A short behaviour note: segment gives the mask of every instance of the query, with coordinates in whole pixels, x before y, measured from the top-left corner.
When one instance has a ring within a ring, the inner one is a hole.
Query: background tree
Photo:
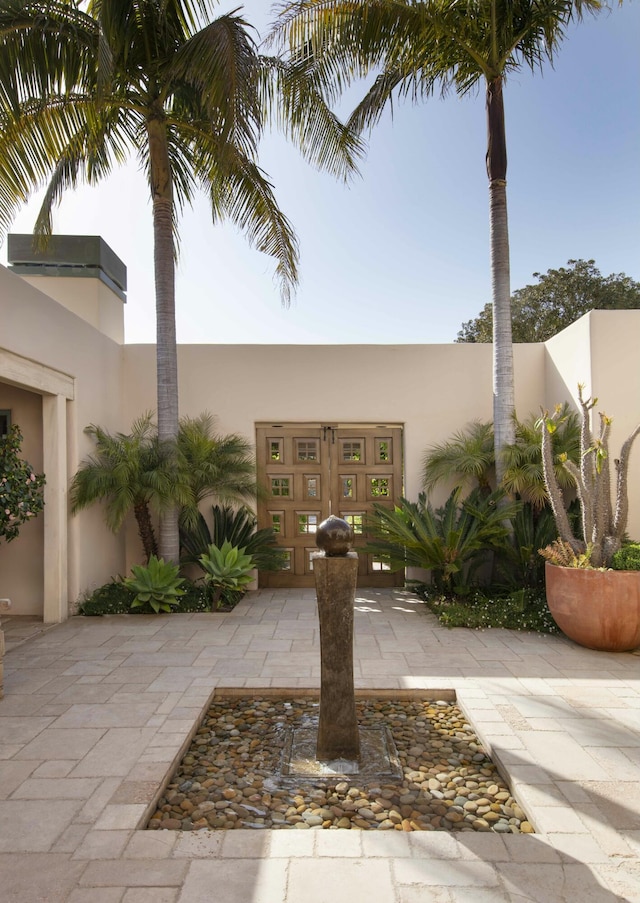
[[[23,524],[40,513],[44,507],[43,489],[46,480],[43,474],[36,474],[30,464],[20,457],[22,435],[18,426],[14,424],[6,436],[0,438],[0,540],[4,539],[8,543],[16,538]]]
[[[51,211],[65,190],[81,181],[97,184],[130,155],[137,157],[149,183],[153,222],[157,328],[157,388],[158,432],[161,442],[175,441],[178,433],[178,387],[175,311],[175,268],[178,214],[200,188],[209,196],[214,223],[226,217],[245,232],[251,244],[274,258],[285,304],[298,279],[298,246],[294,231],[278,207],[271,184],[257,163],[258,141],[269,118],[283,126],[310,162],[345,178],[352,172],[359,145],[330,113],[300,69],[260,55],[248,23],[235,13],[209,18],[217,0],[89,0],[80,8],[73,1],[0,0],[0,32],[4,44],[0,61],[0,227],[6,228],[19,208],[41,184],[49,182],[34,230],[44,237],[51,232]],[[179,548],[177,510],[170,509],[161,520],[159,550],[164,557],[177,563]]]
[[[510,268],[506,186],[507,160],[503,89],[507,76],[524,68],[541,69],[545,61],[551,61],[570,24],[586,11],[595,12],[601,7],[597,0],[406,0],[296,0],[283,4],[277,31],[289,46],[294,60],[306,66],[330,99],[335,99],[345,86],[375,70],[379,72],[371,88],[348,122],[359,131],[374,126],[395,95],[418,102],[439,91],[443,96],[452,90],[462,97],[484,84],[488,135],[486,161],[489,186],[494,355],[493,381],[495,453],[498,481],[503,481],[501,450],[513,440],[514,384],[510,300]]]
[[[514,342],[543,342],[560,331],[591,310],[640,309],[640,284],[623,273],[603,277],[593,260],[572,260],[568,261],[566,268],[550,269],[544,274],[534,273],[534,277],[538,279],[538,284],[528,285],[514,292],[511,299],[513,325],[512,330]],[[464,323],[457,337],[456,342],[485,343],[493,341],[493,317],[491,304],[486,304],[479,316]]]

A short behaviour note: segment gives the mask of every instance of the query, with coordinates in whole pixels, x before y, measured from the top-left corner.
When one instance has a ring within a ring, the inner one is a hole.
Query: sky
[[[294,225],[301,245],[300,286],[289,308],[282,307],[273,261],[254,250],[231,224],[212,225],[206,198],[202,197],[180,219],[181,248],[176,281],[177,335],[180,343],[445,343],[454,341],[462,323],[478,315],[490,298],[488,186],[485,165],[486,133],[483,91],[462,99],[453,94],[415,104],[398,102],[372,132],[359,175],[347,186],[311,168],[279,134],[265,136],[260,149],[260,164],[274,184],[279,205]],[[537,281],[532,274],[565,265],[570,258],[594,259],[603,275],[623,272],[640,281],[640,2],[633,0],[572,27],[553,64],[540,72],[521,71],[510,76],[504,92],[509,163],[507,188],[510,234],[512,291]],[[118,170],[101,186],[67,193],[53,219],[56,233],[101,235],[126,264],[129,273],[124,335],[128,343],[156,342],[151,210],[146,182],[135,161]],[[265,35],[271,18],[268,0],[244,0],[244,17]],[[31,232],[38,208],[37,196],[16,218],[10,232]],[[229,12],[241,3],[221,1],[215,13]],[[349,92],[354,104],[366,90],[365,83]],[[1,247],[0,262],[6,263],[6,246]]]

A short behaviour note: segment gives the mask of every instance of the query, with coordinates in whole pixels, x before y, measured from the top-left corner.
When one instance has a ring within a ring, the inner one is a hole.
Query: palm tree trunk
[[[149,509],[147,502],[134,504],[134,513],[138,528],[139,535],[142,542],[147,564],[152,555],[158,556],[158,548]]]
[[[157,400],[158,438],[161,443],[174,442],[178,433],[178,401],[177,350],[175,312],[175,262],[173,236],[173,215],[172,174],[167,145],[166,128],[162,112],[156,117],[147,121],[147,131],[149,142],[150,172],[154,236],[154,261],[157,332]],[[159,549],[162,558],[175,564],[179,562],[178,508],[172,508],[163,513],[160,520]]]
[[[513,356],[510,293],[510,264],[506,188],[507,159],[504,111],[501,76],[488,81],[486,98],[488,143],[486,163],[489,180],[490,208],[490,231],[493,319],[493,408],[495,456],[497,484],[501,484],[506,469],[501,453],[506,445],[515,442],[515,426],[513,415],[515,410]]]

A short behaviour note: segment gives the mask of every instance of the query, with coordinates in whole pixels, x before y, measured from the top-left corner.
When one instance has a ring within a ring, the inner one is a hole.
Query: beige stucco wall
[[[23,280],[41,292],[54,299],[108,337],[121,344],[124,343],[124,331],[123,302],[110,288],[97,278],[49,276],[22,276]]]
[[[640,344],[640,310],[616,311],[604,311],[596,310],[584,316],[570,327],[546,343],[545,377],[546,381],[546,406],[550,409],[558,402],[566,399],[577,403],[578,383],[585,384],[584,396],[597,396],[598,403],[594,410],[592,426],[597,430],[599,422],[597,412],[602,412],[613,418],[610,434],[610,454],[615,460],[623,443],[640,421],[640,370],[638,355]],[[629,536],[640,540],[640,436],[634,445],[630,460],[628,489],[630,502],[628,529]]]
[[[73,386],[73,400],[66,401],[66,474],[73,475],[80,460],[92,451],[92,443],[83,433],[83,427],[94,421],[112,430],[122,429],[126,422],[122,418],[122,347],[117,343],[5,268],[0,266],[0,304],[2,328],[0,332],[0,398],[9,396],[14,391],[6,382],[10,380],[24,390],[15,374],[25,372],[38,383],[35,391],[23,392],[13,397],[20,399],[20,409],[15,411],[13,420],[20,423],[25,435],[24,454],[35,466],[41,466],[44,458],[52,459],[55,450],[43,447],[43,413],[38,420],[37,410],[42,411],[43,399],[54,397],[40,387],[57,374]],[[106,529],[99,508],[91,508],[69,521],[68,568],[68,599],[73,603],[82,589],[100,584],[124,568],[124,537],[113,537]],[[12,598],[12,612],[20,614],[43,614],[43,531],[47,526],[47,508],[44,515],[26,526],[15,541],[0,546],[0,595]],[[0,407],[13,407],[13,403],[0,403]],[[92,280],[75,280],[87,284]]]
[[[193,416],[207,410],[217,416],[220,433],[237,432],[255,441],[255,425],[258,421],[399,424],[404,427],[405,494],[414,499],[420,490],[420,471],[423,452],[428,445],[440,442],[472,420],[492,419],[492,351],[490,345],[445,345],[330,346],[256,345],[184,345],[179,347],[180,414]],[[129,424],[144,411],[155,408],[155,346],[128,345],[124,347],[125,419]],[[544,346],[522,345],[515,348],[516,404],[523,416],[537,409],[544,399]],[[140,546],[134,534],[129,539],[129,561],[138,560]],[[440,494],[444,498],[448,490],[444,486]]]

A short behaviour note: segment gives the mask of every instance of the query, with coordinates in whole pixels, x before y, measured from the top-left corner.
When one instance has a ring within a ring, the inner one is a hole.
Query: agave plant
[[[131,607],[138,607],[148,604],[156,613],[162,612],[170,612],[172,607],[179,606],[179,597],[183,595],[185,591],[181,587],[184,579],[178,576],[179,567],[153,555],[150,559],[147,566],[137,565],[132,566],[133,577],[126,578],[124,582],[125,586],[136,594]]]
[[[508,519],[516,514],[519,504],[505,499],[503,491],[495,491],[486,496],[477,488],[465,499],[461,501],[461,487],[451,493],[443,507],[434,510],[424,493],[420,493],[417,505],[403,498],[393,510],[374,504],[374,517],[367,522],[367,531],[371,539],[367,544],[366,551],[387,562],[392,570],[414,567],[430,570],[434,584],[446,591],[463,592],[483,559],[484,553],[501,545],[508,533]]]
[[[217,605],[224,592],[242,592],[252,579],[251,571],[256,567],[253,558],[250,554],[246,554],[244,549],[232,545],[229,541],[225,541],[220,548],[214,544],[209,545],[206,553],[200,555],[199,562],[205,573],[204,582],[212,590],[212,604]]]

